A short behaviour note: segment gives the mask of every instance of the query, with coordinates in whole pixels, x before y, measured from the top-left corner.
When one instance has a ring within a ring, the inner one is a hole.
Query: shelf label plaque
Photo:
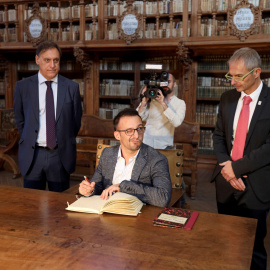
[[[43,27],[42,24],[39,19],[35,19],[31,21],[29,25],[29,29],[30,33],[31,34],[33,38],[37,38],[40,37],[40,36],[42,32]]]
[[[138,21],[135,15],[133,14],[127,14],[122,21],[121,25],[124,33],[127,35],[131,35],[135,33],[137,28],[138,28]]]
[[[242,31],[247,30],[249,29],[254,22],[254,15],[251,10],[252,9],[246,8],[239,8],[234,16],[234,23],[237,29]]]
[[[27,38],[27,40],[33,44],[33,46],[36,46],[40,43],[46,39],[46,24],[45,20],[41,16],[40,12],[39,3],[35,2],[31,11],[32,15],[32,16],[25,20],[25,31]]]
[[[127,10],[123,12],[121,16],[118,16],[117,21],[118,35],[119,39],[125,40],[127,45],[131,44],[131,42],[139,38],[140,37],[139,32],[141,31],[142,27],[142,15],[138,13],[135,9],[133,5],[134,0],[127,0],[125,8]]]
[[[227,13],[229,34],[237,37],[243,42],[251,35],[253,35],[257,33],[260,25],[261,11],[259,6],[256,6],[256,7],[247,0],[240,0],[238,4],[233,8],[229,8]]]

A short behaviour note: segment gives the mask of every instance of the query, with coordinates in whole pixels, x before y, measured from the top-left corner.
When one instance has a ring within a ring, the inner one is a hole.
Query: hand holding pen
[[[93,191],[95,186],[95,182],[90,182],[90,181],[85,175],[84,178],[85,180],[82,181],[79,186],[79,193],[83,195],[84,196],[89,196]]]

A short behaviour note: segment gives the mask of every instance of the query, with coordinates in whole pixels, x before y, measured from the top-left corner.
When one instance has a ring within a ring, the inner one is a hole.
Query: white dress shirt
[[[180,126],[185,118],[186,106],[185,102],[174,95],[171,98],[169,102],[165,101],[168,107],[165,111],[160,103],[154,99],[151,102],[149,108],[144,107],[140,113],[139,113],[143,121],[146,121],[146,130],[145,130],[143,142],[148,145],[156,149],[164,149],[169,146],[173,146],[174,136],[175,127]],[[136,109],[138,110],[141,105]]]
[[[125,158],[122,157],[121,150],[121,145],[119,148],[118,154],[117,161],[113,177],[113,185],[118,184],[120,184],[123,180],[127,180],[130,181],[134,165],[137,157],[140,150],[138,150],[137,154],[129,159],[129,161],[127,165],[125,163]]]
[[[46,147],[47,146],[46,139],[46,96],[47,86],[45,82],[48,80],[39,72],[38,74],[39,90],[39,129],[36,143],[40,146]],[[55,116],[56,118],[56,113],[57,95],[58,75],[52,79],[52,88],[54,99]]]

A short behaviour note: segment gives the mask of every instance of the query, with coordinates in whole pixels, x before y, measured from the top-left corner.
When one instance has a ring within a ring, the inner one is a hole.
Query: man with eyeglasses
[[[234,52],[228,62],[229,66],[229,71],[225,76],[236,89],[225,92],[221,97],[220,101],[218,117],[215,130],[213,136],[214,147],[218,162],[212,177],[212,181],[215,181],[216,187],[217,208],[220,214],[225,214],[253,218],[258,220],[252,259],[251,270],[267,269],[267,255],[264,245],[264,241],[267,231],[266,222],[270,204],[270,90],[267,86],[263,84],[260,78],[261,68],[261,60],[259,55],[254,49],[248,48],[242,48]]]
[[[139,115],[135,109],[124,109],[113,119],[114,127],[114,136],[120,142],[120,146],[116,146],[105,148],[102,153],[98,166],[90,182],[86,180],[82,181],[79,187],[79,193],[85,196],[100,195],[102,199],[106,199],[116,192],[124,192],[136,196],[144,203],[156,206],[163,207],[169,204],[171,197],[172,186],[169,171],[167,158],[151,147],[142,143],[145,128]]]

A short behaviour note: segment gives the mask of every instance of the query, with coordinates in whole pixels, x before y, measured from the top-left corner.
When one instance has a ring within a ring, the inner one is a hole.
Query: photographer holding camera
[[[148,145],[156,149],[172,149],[173,147],[174,131],[176,127],[180,126],[183,121],[185,117],[186,105],[184,101],[178,98],[174,94],[173,89],[176,85],[175,77],[171,74],[166,72],[162,72],[161,76],[168,74],[167,75],[167,86],[156,88],[149,88],[149,82],[143,89],[141,93],[142,99],[140,104],[137,109],[137,110],[143,121],[146,121],[146,128],[143,142]]]

